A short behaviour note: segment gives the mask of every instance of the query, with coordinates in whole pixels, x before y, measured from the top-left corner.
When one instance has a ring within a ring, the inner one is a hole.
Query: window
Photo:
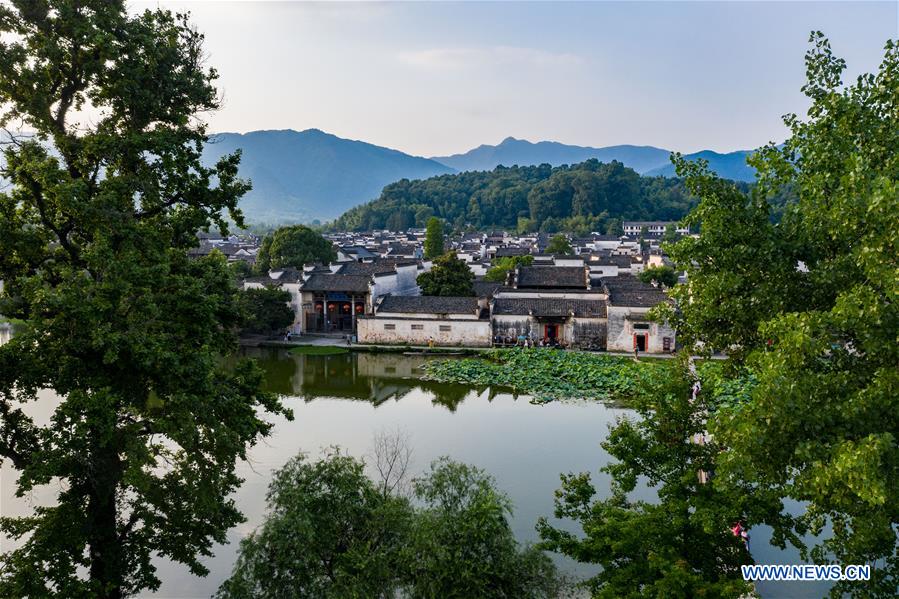
[[[637,323],[632,326],[636,330],[648,330],[651,326],[647,323]]]
[[[424,328],[422,324],[412,324],[411,327],[412,330],[423,330],[423,328]]]
[[[439,329],[441,332],[447,332],[451,331],[451,326],[449,325],[441,325],[440,324]]]
[[[395,324],[384,324],[384,329],[387,330],[395,330],[396,326]]]

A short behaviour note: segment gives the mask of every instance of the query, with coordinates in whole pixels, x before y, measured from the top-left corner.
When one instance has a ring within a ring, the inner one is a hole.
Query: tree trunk
[[[91,460],[89,466],[91,473],[87,517],[91,588],[96,596],[103,599],[121,599],[123,595],[124,570],[122,556],[121,543],[118,537],[116,493],[121,477],[121,464],[117,452],[108,444],[103,444],[91,451]]]

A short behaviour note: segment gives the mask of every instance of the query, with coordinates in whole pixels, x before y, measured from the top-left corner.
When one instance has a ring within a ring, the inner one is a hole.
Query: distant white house
[[[672,221],[624,221],[622,225],[625,235],[632,236],[638,236],[645,227],[649,236],[660,236],[664,234],[668,226],[674,226],[677,233],[684,235],[689,234],[689,228],[681,226],[678,222]]]

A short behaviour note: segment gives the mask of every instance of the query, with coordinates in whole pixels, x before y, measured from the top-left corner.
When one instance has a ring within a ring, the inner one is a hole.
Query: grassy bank
[[[533,349],[499,349],[485,352],[483,357],[435,361],[425,365],[426,378],[440,382],[460,383],[482,386],[496,385],[507,387],[521,393],[532,395],[539,401],[550,401],[556,399],[587,399],[625,401],[633,396],[638,388],[660,366],[654,363],[636,362],[628,358],[537,348]]]
[[[298,345],[290,348],[289,352],[292,354],[321,356],[347,354],[349,350],[346,348],[337,346],[321,345]]]

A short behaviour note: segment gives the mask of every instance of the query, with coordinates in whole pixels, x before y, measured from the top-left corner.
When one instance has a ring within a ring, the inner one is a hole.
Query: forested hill
[[[386,186],[378,199],[351,209],[333,223],[333,227],[340,230],[403,229],[414,226],[421,227],[434,214],[460,229],[469,225],[479,229],[502,228],[509,230],[526,230],[586,232],[591,231],[615,232],[621,220],[679,220],[696,204],[678,178],[644,177],[616,161],[605,163],[592,159],[576,165],[553,167],[548,166],[498,167],[491,171],[467,172],[413,181],[402,180]]]

